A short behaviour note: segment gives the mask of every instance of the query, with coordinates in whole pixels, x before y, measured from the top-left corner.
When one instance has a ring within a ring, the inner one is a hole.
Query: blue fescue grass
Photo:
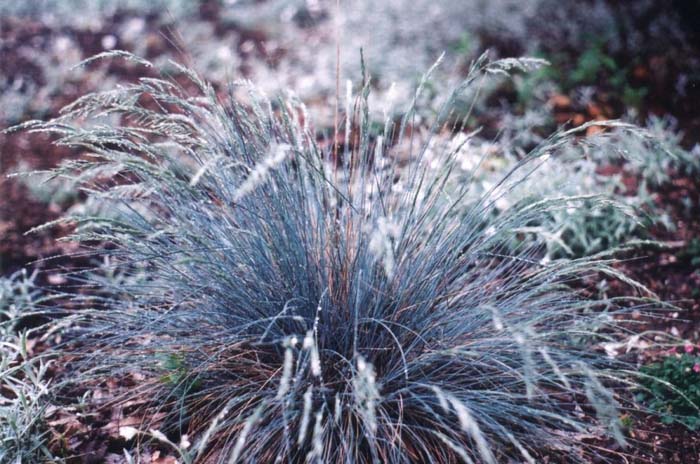
[[[87,95],[67,108],[56,121],[26,123],[31,130],[58,133],[61,142],[92,154],[64,166],[55,173],[77,179],[98,207],[92,215],[73,216],[77,239],[93,245],[127,276],[130,272],[144,277],[120,280],[96,309],[82,309],[77,378],[81,381],[138,374],[144,380],[116,403],[146,397],[151,413],[166,412],[165,421],[144,421],[143,431],[157,428],[173,440],[186,433],[192,444],[181,456],[192,462],[507,462],[536,462],[543,454],[558,453],[580,462],[600,451],[582,442],[581,436],[610,434],[624,443],[618,417],[619,399],[615,389],[629,384],[625,363],[602,354],[597,344],[615,336],[618,323],[608,312],[642,311],[652,305],[643,298],[624,310],[615,300],[585,301],[566,283],[600,273],[616,275],[607,256],[541,263],[542,247],[532,240],[518,242],[513,231],[537,221],[555,209],[569,207],[573,199],[557,198],[515,206],[500,214],[492,214],[496,199],[510,190],[545,159],[576,139],[586,127],[551,135],[480,199],[463,206],[470,182],[448,191],[444,187],[454,172],[454,151],[443,149],[440,171],[425,169],[426,151],[436,133],[462,128],[450,115],[454,100],[489,76],[540,64],[529,60],[488,61],[484,56],[474,63],[467,78],[447,100],[428,132],[417,127],[413,95],[401,121],[387,120],[383,130],[373,129],[367,103],[369,83],[364,82],[346,120],[346,144],[337,148],[320,148],[303,107],[290,100],[269,101],[246,82],[232,84],[226,99],[191,71],[180,68],[199,93],[193,96],[173,80],[146,78],[113,91]],[[103,124],[105,115],[119,115],[121,124]],[[632,126],[611,122],[602,124],[632,131]]]

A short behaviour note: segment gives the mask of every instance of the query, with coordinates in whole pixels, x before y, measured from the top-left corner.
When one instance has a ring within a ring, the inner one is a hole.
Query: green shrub
[[[682,424],[691,430],[700,430],[700,357],[692,345],[686,345],[685,353],[666,356],[662,361],[643,366],[639,371],[647,377],[643,377],[643,384],[647,389],[637,394],[637,399],[648,405],[650,409],[656,412],[664,424],[671,424],[675,422]]]

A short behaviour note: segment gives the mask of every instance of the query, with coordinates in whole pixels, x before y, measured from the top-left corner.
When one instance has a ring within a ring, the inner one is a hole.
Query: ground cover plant
[[[675,349],[661,361],[643,366],[641,372],[649,377],[644,379],[645,391],[638,393],[638,400],[649,403],[650,407],[660,415],[663,422],[669,424],[677,422],[694,431],[700,428],[700,383],[698,379],[700,372],[700,360],[693,345],[687,344],[679,354]]]
[[[21,328],[26,318],[42,315],[42,305],[51,300],[37,288],[34,281],[37,274],[28,275],[26,271],[21,271],[7,278],[0,278],[0,462],[7,463],[39,462],[53,457],[48,445],[48,429],[43,415],[48,405],[49,388],[48,371],[49,363],[44,357],[31,355],[32,334],[42,330]]]
[[[536,202],[559,196],[576,197],[567,208],[556,209],[518,230],[524,234],[538,237],[539,241],[545,244],[548,258],[577,257],[588,256],[641,242],[648,237],[648,228],[655,224],[665,227],[673,227],[664,211],[656,206],[645,182],[641,181],[632,191],[624,183],[620,174],[599,174],[599,166],[610,166],[611,162],[623,162],[625,166],[631,161],[605,154],[605,162],[596,162],[585,154],[591,152],[620,153],[622,141],[609,138],[615,133],[609,133],[601,137],[591,138],[585,148],[572,146],[543,161],[535,175],[525,175],[517,187],[501,197],[495,204],[494,212],[498,214],[513,205],[524,202]],[[482,140],[471,139],[456,152],[457,163],[456,172],[447,188],[454,188],[465,181],[473,185],[464,202],[479,201],[481,195],[495,185],[505,172],[517,164],[521,151],[503,143],[495,144]],[[618,134],[629,145],[628,137],[641,146],[643,138],[654,146],[643,151],[635,150],[629,151],[638,163],[644,154],[654,152],[654,159],[673,155],[649,137],[641,137],[637,134]],[[483,156],[490,151],[482,169],[475,170]],[[465,142],[458,137],[453,143]],[[439,163],[434,168],[441,169]]]
[[[546,454],[582,462],[605,456],[599,445],[586,440],[607,435],[624,444],[619,412],[628,406],[620,392],[634,385],[632,368],[622,359],[606,356],[601,344],[619,336],[626,315],[659,308],[659,304],[647,298],[588,300],[568,284],[584,276],[609,275],[645,290],[615,271],[608,256],[542,262],[546,247],[541,240],[520,240],[517,231],[583,199],[567,196],[520,202],[494,215],[497,202],[527,179],[551,156],[587,141],[576,137],[590,126],[555,133],[540,143],[468,207],[462,203],[474,185],[468,181],[446,190],[455,173],[460,145],[431,143],[441,133],[463,134],[466,143],[477,134],[461,132],[469,115],[458,121],[450,117],[456,100],[484,78],[541,64],[536,60],[510,59],[492,62],[483,56],[474,62],[465,81],[447,96],[428,133],[414,127],[422,85],[407,98],[399,119],[388,118],[381,128],[371,123],[367,76],[345,102],[344,143],[318,145],[305,107],[293,99],[269,101],[247,82],[233,82],[224,96],[185,67],[188,91],[174,79],[147,77],[111,91],[85,95],[49,122],[28,122],[23,128],[59,135],[59,143],[84,150],[87,155],[65,164],[53,173],[79,183],[98,208],[64,219],[77,227],[74,237],[125,277],[116,282],[79,274],[76,281],[105,290],[98,299],[77,299],[79,319],[62,350],[71,360],[71,376],[60,388],[129,378],[131,388],[101,402],[120,405],[142,419],[137,426],[122,427],[119,432],[132,447],[150,439],[171,446],[185,462],[289,461],[336,462],[535,462]],[[120,51],[107,56],[152,67],[148,61]],[[608,121],[597,126],[638,133],[634,126]]]

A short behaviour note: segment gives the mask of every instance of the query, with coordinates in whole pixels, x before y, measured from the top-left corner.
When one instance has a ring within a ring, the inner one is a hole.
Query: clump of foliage
[[[647,238],[646,227],[655,223],[670,226],[668,216],[655,205],[645,183],[641,183],[636,192],[629,192],[620,175],[603,175],[598,172],[599,164],[586,155],[592,152],[608,152],[617,142],[617,135],[610,133],[562,149],[554,156],[544,159],[534,175],[523,174],[518,185],[498,199],[495,204],[495,213],[499,214],[511,207],[526,202],[535,203],[548,198],[565,197],[570,200],[566,207],[552,209],[538,219],[518,228],[518,232],[535,237],[546,246],[547,257],[552,259],[588,256],[627,245],[634,241]],[[466,206],[479,201],[481,196],[497,183],[503,174],[518,164],[520,149],[509,144],[495,144],[472,138],[456,137],[452,143],[460,146],[456,153],[457,163],[450,188],[468,181],[472,186],[469,195],[464,198]],[[648,142],[654,139],[652,135],[637,131],[626,136]],[[475,171],[476,165],[484,168]]]
[[[651,187],[658,187],[671,181],[673,175],[695,176],[700,174],[700,145],[696,145],[690,150],[685,150],[680,143],[684,135],[676,130],[677,122],[671,117],[659,117],[651,116],[648,121],[646,129],[651,136],[646,138],[631,137],[629,133],[619,132],[612,135],[614,143],[595,154],[594,158],[604,162],[622,162],[623,168],[631,174],[639,177],[643,182]]]
[[[692,345],[686,345],[684,353],[667,355],[662,361],[643,366],[640,370],[645,376],[642,383],[646,389],[637,395],[637,399],[645,403],[660,416],[661,422],[668,424],[676,422],[682,424],[691,430],[700,430],[700,357]]]
[[[0,278],[0,463],[40,462],[54,459],[48,447],[48,436],[44,415],[47,405],[48,388],[47,371],[49,364],[43,358],[30,356],[28,348],[28,331],[20,329],[23,318],[38,314],[40,305],[47,302],[47,297],[43,296],[34,284],[35,274],[29,275],[23,270],[7,278]]]
[[[542,80],[552,80],[566,93],[570,93],[574,89],[586,86],[599,85],[619,95],[623,102],[629,107],[639,107],[648,92],[648,88],[644,86],[634,86],[630,82],[633,69],[632,65],[623,66],[612,56],[606,50],[602,42],[593,40],[587,40],[587,45],[577,58],[572,58],[568,53],[562,52],[543,55],[555,65],[544,69],[531,78],[535,81],[530,85]]]
[[[371,124],[367,102],[369,83],[366,78],[355,101],[346,101],[345,144],[320,148],[304,107],[292,100],[269,101],[245,82],[232,83],[226,100],[193,72],[181,68],[198,91],[195,96],[167,78],[145,78],[112,91],[87,95],[65,109],[57,120],[27,123],[31,130],[58,133],[60,143],[90,151],[91,157],[66,164],[56,173],[75,177],[109,215],[67,217],[77,225],[76,240],[107,244],[96,250],[123,273],[146,271],[144,279],[125,280],[120,290],[132,298],[103,298],[99,308],[86,307],[74,346],[78,381],[139,374],[143,381],[115,402],[154,399],[144,408],[166,418],[143,423],[143,434],[175,442],[185,434],[192,446],[179,450],[184,460],[196,462],[308,461],[313,462],[536,462],[538,455],[561,452],[582,461],[600,451],[579,439],[580,435],[609,433],[623,443],[616,389],[628,383],[624,361],[607,357],[595,345],[614,336],[612,331],[626,311],[646,309],[643,304],[621,308],[615,321],[603,309],[617,308],[617,300],[586,301],[565,284],[573,278],[614,272],[602,257],[541,263],[542,242],[535,240],[512,246],[516,230],[570,205],[572,198],[560,197],[520,203],[494,215],[496,200],[513,189],[547,157],[567,147],[580,129],[556,133],[537,146],[466,209],[462,202],[473,186],[468,180],[455,189],[445,189],[455,172],[457,147],[429,143],[443,129],[458,132],[464,126],[430,126],[427,134],[416,126],[415,105],[423,86],[419,86],[398,122],[387,118],[382,130]],[[446,99],[435,121],[448,121],[456,99],[482,78],[530,65],[526,58],[490,62],[483,56],[473,64],[466,80]],[[119,125],[100,124],[105,115],[122,117]],[[121,52],[116,55],[150,66],[146,61]],[[634,130],[619,122],[609,125]]]
[[[648,184],[659,186],[644,176],[653,173],[656,178],[669,174],[667,165],[665,175],[651,169],[649,160],[667,158],[673,163],[674,152],[667,148],[653,131],[614,131],[590,138],[589,145],[582,150],[571,151],[549,161],[538,174],[523,184],[517,194],[534,201],[554,195],[580,196],[580,200],[575,206],[551,212],[546,220],[534,225],[530,230],[543,235],[548,247],[550,257],[576,257],[585,256],[629,245],[649,238],[648,228],[653,225],[659,225],[672,230],[674,225],[666,211],[656,203],[654,195]],[[620,162],[624,165],[618,174],[599,174],[600,165],[613,165]],[[639,179],[637,186],[630,187],[623,180],[624,176]],[[607,158],[594,161],[597,156],[592,154],[608,153]]]

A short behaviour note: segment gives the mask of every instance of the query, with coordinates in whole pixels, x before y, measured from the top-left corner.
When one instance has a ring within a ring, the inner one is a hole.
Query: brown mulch
[[[670,313],[670,317],[650,319],[644,328],[673,334],[677,337],[697,343],[700,338],[700,268],[693,266],[690,257],[684,255],[683,250],[694,239],[700,238],[700,178],[675,176],[671,182],[661,187],[658,192],[658,201],[672,217],[672,221],[676,226],[675,230],[651,229],[652,238],[673,244],[669,249],[644,249],[639,251],[638,256],[618,263],[616,267],[657,294],[662,301],[671,302],[680,308],[680,312]],[[629,455],[624,462],[669,463],[687,464],[700,462],[700,433],[691,431],[680,425],[664,425],[656,416],[633,412],[631,416],[632,426],[628,432],[631,439]],[[614,281],[611,285],[618,294],[629,293],[629,289]],[[654,361],[664,354],[653,352],[643,354],[646,362]],[[692,198],[693,207],[688,211],[682,202],[686,198]]]

